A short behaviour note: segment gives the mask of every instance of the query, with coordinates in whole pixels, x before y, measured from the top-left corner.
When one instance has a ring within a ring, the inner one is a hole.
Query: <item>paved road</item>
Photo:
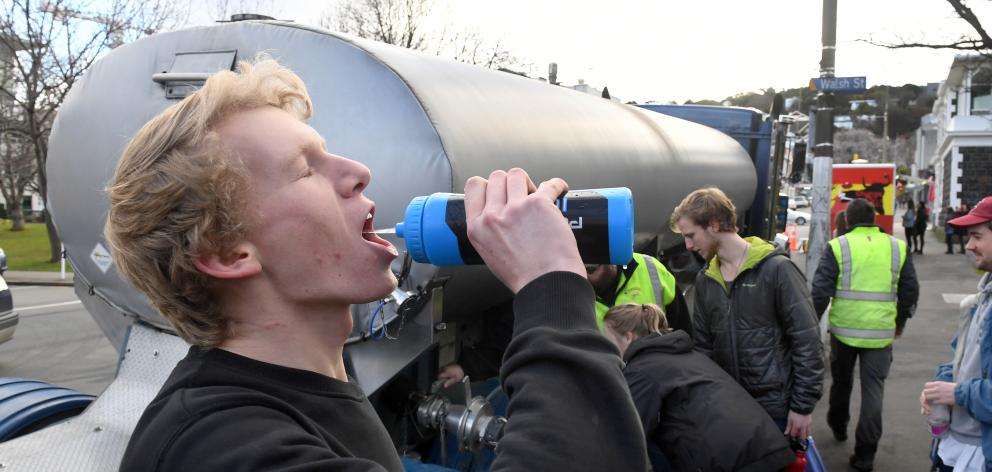
[[[71,287],[11,286],[11,290],[15,309],[21,316],[13,340],[0,345],[0,376],[10,376],[37,379],[72,388],[91,394],[100,394],[113,379],[116,369],[117,353],[79,301]]]

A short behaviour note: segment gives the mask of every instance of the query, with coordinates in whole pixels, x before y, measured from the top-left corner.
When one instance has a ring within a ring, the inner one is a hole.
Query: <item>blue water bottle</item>
[[[633,204],[631,191],[627,188],[612,188],[570,191],[555,203],[568,220],[576,239],[580,254],[585,264],[628,264],[633,258]],[[397,224],[395,230],[398,237],[405,239],[407,250],[415,261],[440,266],[452,266],[478,264],[484,263],[467,237],[464,194],[435,193],[414,198],[408,206],[403,222]]]

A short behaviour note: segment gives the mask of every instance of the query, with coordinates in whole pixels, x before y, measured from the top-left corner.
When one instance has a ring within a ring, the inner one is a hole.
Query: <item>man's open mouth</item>
[[[395,249],[392,244],[379,236],[375,231],[373,223],[375,209],[374,205],[367,215],[363,225],[362,233],[362,237],[369,242],[383,246],[395,251]]]

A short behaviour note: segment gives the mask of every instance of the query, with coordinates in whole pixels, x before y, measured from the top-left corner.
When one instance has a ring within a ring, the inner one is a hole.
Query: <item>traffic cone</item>
[[[796,224],[789,224],[788,227],[787,233],[789,237],[789,245],[790,251],[794,251],[798,250],[798,229]]]

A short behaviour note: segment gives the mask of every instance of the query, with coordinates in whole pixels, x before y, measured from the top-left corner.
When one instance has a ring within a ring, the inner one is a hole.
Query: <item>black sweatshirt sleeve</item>
[[[839,268],[831,246],[827,245],[820,260],[813,278],[811,294],[814,306],[814,310],[818,318],[821,319],[830,303],[831,299],[836,294],[836,289],[837,279],[839,275]]]
[[[912,317],[915,311],[919,296],[919,285],[913,262],[911,255],[907,253],[905,261],[901,270],[897,287],[897,316],[896,320],[897,328],[901,333],[908,319]]]
[[[509,397],[508,422],[497,450],[493,471],[525,470],[647,471],[648,463],[644,435],[621,370],[621,361],[618,351],[598,330],[595,319],[593,289],[583,277],[569,272],[555,272],[538,277],[519,292],[514,300],[515,322],[513,338],[506,352],[501,372],[502,385]]]

